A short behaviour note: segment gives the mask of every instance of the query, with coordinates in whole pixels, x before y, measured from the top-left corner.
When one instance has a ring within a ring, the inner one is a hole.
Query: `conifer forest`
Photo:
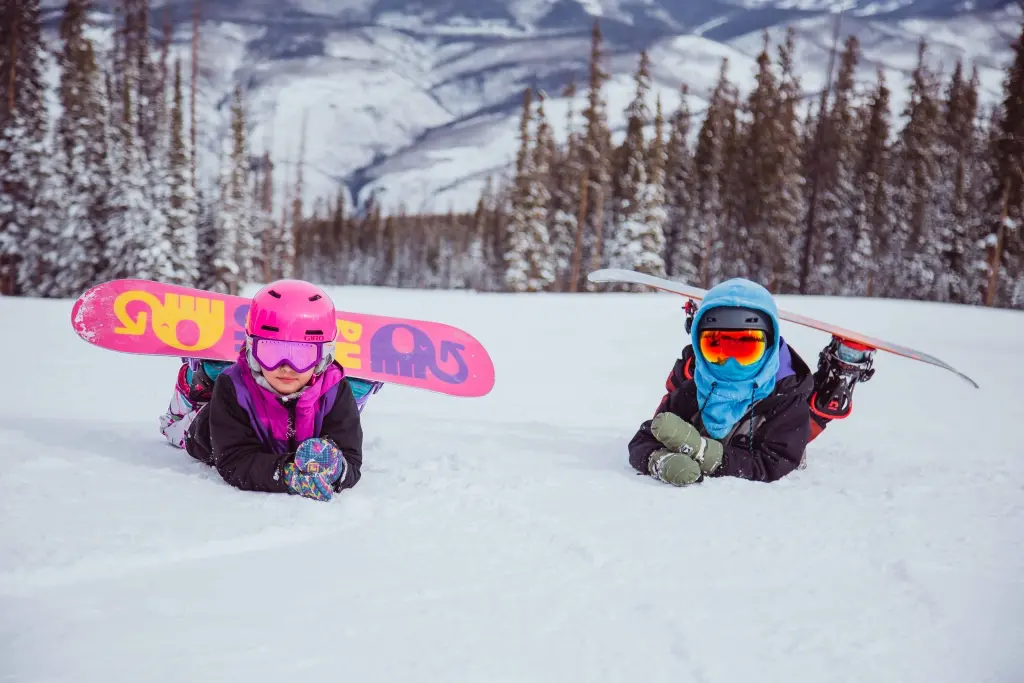
[[[890,297],[1024,309],[1024,26],[1014,45],[999,100],[987,108],[980,103],[977,71],[961,62],[941,74],[928,65],[928,44],[921,43],[904,111],[893,111],[882,71],[872,85],[855,82],[860,47],[852,35],[839,45],[830,86],[808,100],[794,66],[794,33],[775,45],[765,38],[752,89],[744,95],[728,78],[725,61],[705,112],[689,112],[686,96],[676,111],[664,111],[652,88],[649,56],[640,53],[624,135],[613,135],[608,123],[602,34],[594,23],[587,82],[566,84],[560,96],[572,99],[566,140],[555,140],[541,90],[522,92],[519,151],[507,173],[490,177],[474,212],[425,215],[374,205],[356,214],[340,197],[326,197],[304,207],[299,173],[285,206],[273,206],[274,159],[251,153],[244,88],[235,90],[220,177],[204,180],[196,169],[195,69],[172,59],[170,25],[157,29],[146,0],[121,0],[113,46],[104,50],[89,40],[90,0],[67,0],[56,49],[43,40],[39,0],[0,1],[0,295],[75,298],[91,285],[114,278],[144,278],[236,294],[244,284],[294,276],[319,283],[512,292],[594,292],[585,275],[598,267],[629,268],[707,288],[728,277],[745,276],[779,293]],[[50,61],[60,68],[55,94],[43,78]],[[47,97],[59,101],[58,116],[49,114]]]

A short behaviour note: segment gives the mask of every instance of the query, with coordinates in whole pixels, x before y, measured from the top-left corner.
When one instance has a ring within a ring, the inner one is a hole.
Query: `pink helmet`
[[[337,338],[336,308],[325,291],[315,285],[301,280],[284,279],[270,283],[257,292],[253,298],[246,321],[245,331],[248,336],[281,341],[296,341],[330,343]]]

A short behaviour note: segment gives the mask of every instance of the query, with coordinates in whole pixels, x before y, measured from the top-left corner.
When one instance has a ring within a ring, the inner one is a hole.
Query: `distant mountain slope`
[[[254,152],[270,146],[278,168],[277,190],[284,193],[293,182],[302,129],[306,121],[306,199],[335,195],[340,190],[357,202],[376,192],[385,206],[406,205],[410,210],[471,208],[485,176],[507,165],[514,155],[517,109],[522,90],[533,84],[555,98],[569,78],[584,79],[593,18],[600,18],[612,78],[608,92],[610,123],[618,126],[632,89],[630,78],[640,49],[651,51],[656,85],[667,107],[675,107],[680,82],[689,83],[693,110],[699,113],[724,57],[729,57],[731,78],[744,89],[752,82],[754,60],[764,29],[778,37],[791,24],[798,33],[799,72],[806,93],[822,88],[835,18],[826,0],[720,0],[684,1],[548,0],[413,2],[394,0],[204,0],[201,109],[204,168],[215,173],[219,143],[226,129],[229,92],[236,81],[248,87]],[[881,66],[893,90],[893,112],[902,108],[905,84],[921,37],[929,38],[933,59],[949,68],[958,56],[978,65],[986,104],[998,96],[1011,41],[1019,30],[1019,11],[1007,0],[852,0],[844,4],[843,34],[856,33],[864,50],[860,76],[870,80]],[[165,9],[175,24],[181,58],[188,60],[192,0],[154,3],[153,23],[161,21]],[[548,101],[548,113],[562,136],[567,101]],[[97,2],[99,22],[109,22],[110,0]],[[62,2],[48,0],[51,27],[55,28]]]

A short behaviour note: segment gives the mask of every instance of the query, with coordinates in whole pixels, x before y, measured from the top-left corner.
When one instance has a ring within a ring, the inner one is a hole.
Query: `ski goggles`
[[[252,356],[266,370],[274,370],[286,364],[290,366],[296,373],[304,373],[316,367],[323,357],[323,344],[316,342],[303,342],[275,340],[257,337],[252,337]]]
[[[723,364],[731,358],[735,360],[742,366],[750,366],[760,361],[766,353],[768,344],[766,333],[762,330],[705,330],[700,332],[699,338],[701,355],[709,363],[719,365]]]

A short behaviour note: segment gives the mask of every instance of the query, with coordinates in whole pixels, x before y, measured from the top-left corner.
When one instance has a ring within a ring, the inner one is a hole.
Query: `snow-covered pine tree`
[[[506,290],[514,292],[536,292],[546,290],[555,279],[554,266],[547,228],[547,203],[549,198],[541,180],[540,173],[546,174],[547,169],[538,169],[531,132],[532,110],[532,89],[528,88],[524,91],[520,130],[520,146],[516,163],[515,192],[510,196],[509,219],[506,231],[504,255],[504,285]]]
[[[240,266],[238,262],[241,213],[241,206],[244,201],[243,193],[236,193],[234,166],[229,160],[221,164],[219,184],[219,200],[214,211],[215,221],[213,260],[213,278],[209,290],[235,295],[238,294],[242,283],[240,277]]]
[[[109,217],[105,242],[109,269],[104,279],[137,278],[166,282],[174,277],[170,258],[171,246],[163,213],[156,210],[151,200],[150,183],[150,165],[146,159],[142,141],[138,134],[137,107],[133,97],[137,91],[136,82],[138,76],[134,63],[122,55],[124,62],[119,68],[121,81],[118,105],[111,113],[111,122],[107,129],[108,170],[111,180],[108,198]]]
[[[260,219],[263,223],[263,251],[265,259],[266,281],[293,277],[295,260],[295,246],[294,233],[282,210],[281,220],[275,220],[273,195],[275,166],[269,152],[265,152],[262,162],[261,185],[259,202],[261,210]],[[340,284],[345,284],[348,264],[351,257],[351,240],[346,223],[345,238],[343,242],[343,255],[339,270]],[[342,210],[344,210],[344,200],[340,198]]]
[[[641,214],[645,228],[641,236],[642,257],[636,267],[637,271],[661,277],[667,276],[664,258],[666,248],[665,229],[668,219],[666,203],[666,182],[667,152],[664,131],[664,116],[660,95],[656,95],[653,138],[648,149],[647,166],[647,180],[645,190],[640,197]]]
[[[851,34],[845,44],[834,89],[834,97],[826,115],[820,119],[821,131],[814,141],[820,143],[812,147],[810,168],[815,177],[807,179],[815,187],[807,201],[817,203],[808,207],[802,247],[810,243],[812,263],[807,283],[803,289],[805,293],[833,295],[849,291],[859,277],[863,265],[855,255],[856,237],[852,217],[857,201],[853,182],[862,133],[857,129],[855,75],[860,55],[858,39]]]
[[[580,150],[585,190],[580,195],[581,211],[577,214],[583,216],[583,222],[578,231],[573,258],[573,275],[569,291],[593,291],[596,287],[586,279],[589,270],[601,267],[603,263],[603,244],[608,220],[606,206],[610,199],[611,173],[611,134],[608,126],[604,90],[609,74],[602,68],[603,52],[603,37],[596,19],[593,25],[589,67],[588,102],[583,114],[586,124],[583,142]]]
[[[777,79],[773,71],[769,48],[769,36],[765,30],[762,49],[756,60],[758,70],[755,79],[755,84],[746,101],[744,111],[748,118],[741,127],[742,142],[739,149],[737,200],[740,210],[735,226],[724,239],[723,260],[723,277],[745,277],[767,286],[773,274],[774,251],[772,206],[775,200],[772,194],[779,191],[780,159],[775,118],[778,114],[780,98]]]
[[[318,275],[317,282],[328,284],[340,284],[342,267],[342,262],[340,258],[344,236],[344,198],[340,192],[334,202],[330,202],[325,210],[325,215],[322,221],[320,247],[314,258]]]
[[[886,286],[880,293],[889,296],[920,299],[932,289],[940,265],[939,250],[933,236],[940,159],[938,146],[940,117],[938,80],[926,62],[926,45],[923,40],[919,46],[917,65],[912,75],[909,101],[904,113],[906,121],[894,147],[892,183],[894,224],[887,243],[881,249],[883,270]]]
[[[704,255],[704,238],[694,220],[696,205],[694,158],[690,147],[691,115],[688,86],[684,83],[680,89],[680,104],[670,119],[669,131],[665,154],[665,181],[666,230],[665,264],[667,276],[688,283],[697,283],[700,279],[701,265]]]
[[[871,296],[876,294],[880,252],[878,245],[885,241],[891,228],[889,169],[890,107],[889,102],[890,94],[883,71],[880,67],[877,72],[877,83],[867,102],[858,109],[858,127],[863,133],[860,138],[853,185],[855,192],[849,231],[853,234],[854,249],[850,255],[851,275],[844,278],[844,287],[841,294],[853,296]]]
[[[769,277],[761,282],[772,291],[783,293],[796,291],[799,283],[799,253],[796,248],[802,229],[802,222],[806,212],[806,197],[803,184],[801,149],[802,136],[798,110],[804,95],[794,65],[795,43],[795,30],[789,26],[785,39],[777,51],[777,62],[780,73],[777,108],[772,121],[772,136],[774,140],[776,159],[774,186],[767,198],[769,205],[767,226],[770,228],[765,240],[771,259]]]
[[[998,305],[1024,308],[1024,301],[1020,296],[1021,282],[1024,277],[1024,68],[1024,22],[1020,34],[1013,45],[1014,59],[1007,72],[1003,87],[1003,98],[998,112],[993,151],[992,178],[988,204],[988,233],[984,239],[987,255],[987,276],[984,303],[989,306]]]
[[[546,115],[544,104],[546,97],[544,93],[539,92],[536,116],[537,122],[532,153],[531,204],[532,212],[530,232],[535,236],[535,252],[532,258],[535,283],[531,286],[546,290],[551,288],[555,281],[557,269],[549,231],[551,198],[551,187],[554,183],[552,168],[555,163],[556,145],[553,133]],[[449,211],[449,226],[454,229],[454,218]]]
[[[132,98],[136,108],[136,128],[144,158],[150,162],[155,162],[151,168],[153,188],[165,182],[165,169],[160,168],[160,160],[166,156],[165,138],[166,104],[166,80],[160,77],[159,65],[153,61],[150,36],[150,13],[149,0],[123,0],[126,21],[125,30],[130,37],[127,43],[130,52],[127,57],[132,60],[135,80]],[[154,202],[161,201],[154,197]]]
[[[197,186],[196,197],[196,214],[197,264],[198,275],[195,286],[200,289],[212,290],[216,282],[216,273],[214,267],[217,244],[217,208],[219,191],[214,184],[201,183]]]
[[[43,77],[45,66],[45,50],[41,36],[39,0],[0,0],[0,72],[3,76],[0,87],[0,214],[0,294],[8,295],[31,291],[39,279],[48,276],[46,270],[54,254],[32,252],[29,243],[33,237],[46,235],[52,228],[41,201],[51,181],[48,177],[47,118]]]
[[[490,279],[490,270],[486,257],[489,247],[489,237],[488,224],[493,202],[493,186],[492,179],[489,175],[485,180],[481,194],[471,220],[469,243],[463,266],[467,287],[475,291],[490,291],[493,285]]]
[[[257,220],[254,194],[252,190],[249,149],[246,126],[247,119],[241,86],[236,85],[233,94],[231,112],[231,149],[228,163],[229,175],[223,210],[227,210],[233,215],[228,219],[234,222],[236,261],[238,267],[237,280],[238,285],[261,282],[263,274],[262,232],[263,224]],[[225,251],[222,258],[229,259]]]
[[[62,246],[55,275],[55,296],[75,297],[99,281],[100,276],[108,270],[105,245],[107,213],[107,197],[111,180],[107,174],[106,150],[107,98],[92,41],[85,35],[91,4],[91,0],[68,0],[60,25],[62,44],[59,60],[61,73],[58,93],[61,104],[61,112],[56,124],[54,157],[55,177],[61,188],[59,240]]]
[[[995,170],[997,163],[996,145],[999,133],[1001,103],[992,103],[986,107],[978,106],[977,148],[972,168],[968,172],[970,177],[969,196],[966,202],[969,213],[968,247],[966,253],[965,276],[967,297],[965,303],[984,305],[990,272],[989,267],[992,254],[990,239],[993,219],[993,198],[998,196]],[[978,71],[976,66],[972,78],[972,86],[978,82]]]
[[[580,186],[583,168],[580,152],[580,139],[575,127],[573,101],[576,95],[576,85],[571,79],[562,92],[562,97],[568,100],[566,123],[567,138],[563,150],[553,149],[551,153],[552,162],[551,199],[549,214],[550,226],[550,238],[556,270],[556,280],[553,287],[554,291],[569,291],[572,277],[572,262],[578,228],[578,219],[580,207]]]
[[[702,287],[710,287],[722,277],[723,244],[731,238],[732,218],[728,210],[730,193],[733,189],[734,167],[730,142],[735,137],[737,100],[734,87],[728,80],[728,59],[723,58],[717,83],[708,100],[708,105],[698,136],[694,157],[695,180],[694,185],[694,229],[703,241],[701,248],[702,257],[697,282]]]
[[[146,190],[152,210],[150,224],[150,233],[155,236],[161,236],[154,247],[161,253],[159,259],[168,272],[167,279],[172,282],[187,284],[187,274],[178,272],[175,266],[175,244],[171,224],[171,216],[174,211],[172,192],[171,145],[170,119],[167,114],[166,79],[161,77],[158,67],[152,61],[149,47],[148,0],[138,0],[138,17],[135,29],[139,35],[136,45],[138,51],[135,72],[137,79],[135,102],[139,114],[137,134],[140,142],[147,179]]]
[[[198,259],[199,255],[197,226],[198,220],[198,205],[191,185],[188,144],[184,128],[183,88],[180,61],[175,60],[174,77],[167,161],[168,167],[168,207],[167,211],[168,233],[171,244],[170,258],[174,275],[172,282],[186,286],[195,286],[199,278]]]
[[[971,224],[973,218],[981,215],[968,204],[976,196],[971,185],[983,179],[974,173],[982,146],[976,123],[978,100],[976,85],[964,77],[962,63],[958,60],[948,84],[942,104],[941,125],[938,133],[939,183],[934,199],[937,203],[931,240],[937,252],[936,273],[932,291],[923,295],[932,300],[961,303],[967,302],[971,297],[971,236],[977,233],[977,227]]]
[[[634,78],[635,86],[634,97],[626,110],[627,128],[622,144],[616,151],[616,162],[614,166],[612,223],[605,246],[605,258],[609,267],[635,270],[658,276],[664,276],[663,185],[660,178],[652,178],[653,167],[660,166],[658,173],[662,174],[663,164],[651,159],[644,135],[644,129],[652,120],[646,100],[651,88],[650,63],[646,51],[642,51]],[[623,290],[642,291],[642,286],[622,286]],[[657,207],[653,205],[660,197],[661,201]],[[662,146],[659,140],[654,147]]]

